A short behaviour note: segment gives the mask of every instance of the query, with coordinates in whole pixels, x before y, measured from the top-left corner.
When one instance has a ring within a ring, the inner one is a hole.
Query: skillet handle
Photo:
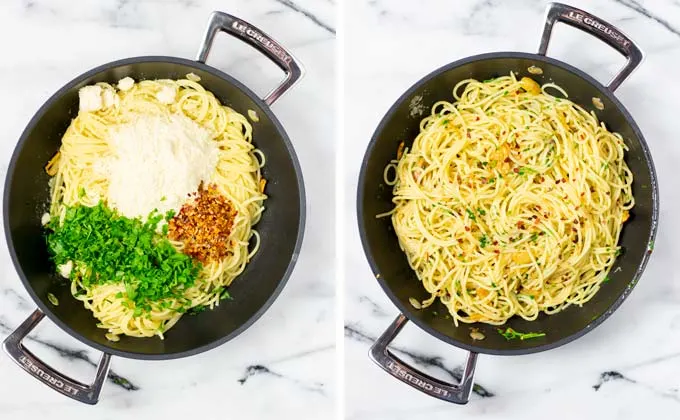
[[[267,105],[271,105],[288,90],[295,85],[304,74],[304,70],[300,62],[285,48],[264,32],[247,22],[226,13],[216,11],[211,14],[206,32],[196,60],[205,64],[216,35],[220,30],[251,45],[266,56],[285,72],[286,76],[282,82],[265,96],[264,101]]]
[[[469,352],[460,383],[455,385],[444,382],[421,372],[410,366],[389,351],[388,346],[396,337],[408,320],[404,315],[400,314],[390,326],[378,339],[370,349],[370,356],[372,360],[387,372],[404,383],[430,396],[449,402],[459,404],[466,404],[469,400],[473,388],[475,367],[478,353]]]
[[[95,379],[91,385],[85,385],[58,372],[46,364],[24,347],[22,341],[37,325],[44,317],[44,313],[37,309],[12,333],[3,341],[3,348],[10,358],[32,376],[52,389],[80,402],[92,405],[97,403],[110,366],[110,354],[104,353],[99,362]]]
[[[595,36],[615,49],[627,59],[625,66],[608,84],[607,88],[614,92],[620,85],[643,61],[643,53],[633,41],[617,28],[603,20],[582,10],[560,3],[550,3],[547,8],[544,29],[541,39],[538,54],[546,55],[554,23],[559,21]]]

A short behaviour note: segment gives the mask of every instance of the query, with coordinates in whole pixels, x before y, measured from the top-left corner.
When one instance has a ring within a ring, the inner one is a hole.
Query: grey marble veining
[[[10,155],[25,125],[45,100],[70,79],[96,66],[120,58],[142,55],[195,56],[211,10],[222,10],[252,22],[294,52],[308,70],[305,78],[273,106],[273,110],[286,129],[296,149],[304,174],[310,208],[301,256],[284,291],[266,314],[242,335],[215,350],[185,359],[157,362],[146,362],[114,358],[107,383],[95,411],[57,394],[24,373],[4,355],[0,353],[0,419],[20,418],[119,419],[124,416],[135,418],[213,418],[236,415],[242,419],[270,418],[272,412],[280,419],[329,418],[333,412],[336,389],[333,364],[335,360],[333,243],[326,240],[333,234],[332,203],[334,152],[334,94],[327,87],[335,82],[335,1],[303,0],[230,1],[200,0],[109,0],[86,2],[63,0],[25,0],[0,3],[0,53],[7,58],[0,63],[0,79],[4,81],[0,125],[0,175],[4,179]],[[27,347],[65,373],[83,381],[91,381],[100,353],[73,339],[46,319],[26,342]],[[267,93],[282,77],[280,71],[254,50],[222,34],[213,49],[208,63],[234,76],[259,94]],[[15,273],[3,239],[0,245],[0,341],[36,308]]]
[[[408,87],[436,68],[466,56],[495,51],[537,52],[547,0],[487,0],[396,2],[385,0],[347,1],[346,16],[352,16],[352,29],[346,32],[345,160],[344,171],[346,203],[343,222],[347,226],[345,255],[345,341],[347,418],[352,420],[445,419],[508,420],[577,419],[677,419],[680,402],[680,278],[674,264],[680,257],[677,238],[680,234],[680,196],[676,172],[680,156],[676,112],[680,90],[673,71],[680,63],[680,3],[674,1],[578,0],[568,2],[612,23],[636,41],[646,54],[646,61],[615,93],[639,124],[651,149],[660,181],[661,201],[661,221],[654,252],[643,277],[628,300],[603,325],[574,342],[554,350],[533,355],[509,357],[479,356],[475,390],[468,406],[455,406],[432,399],[391,378],[368,359],[368,347],[394,319],[398,312],[376,282],[363,254],[356,226],[355,201],[359,168],[367,143],[384,113]],[[605,83],[623,65],[624,59],[600,41],[558,23],[547,54],[576,66]],[[433,338],[409,323],[393,345],[397,355],[436,377],[454,382],[459,378],[466,353]]]

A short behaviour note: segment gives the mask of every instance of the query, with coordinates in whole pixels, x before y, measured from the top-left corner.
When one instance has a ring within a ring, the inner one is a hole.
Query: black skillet
[[[565,344],[583,335],[604,321],[627,297],[643,272],[652,249],[657,226],[659,201],[656,174],[650,153],[641,132],[624,106],[616,99],[613,92],[642,61],[642,53],[630,39],[610,24],[581,10],[555,2],[548,6],[545,25],[538,54],[514,52],[500,52],[473,56],[449,64],[424,77],[399,98],[379,124],[369,145],[361,169],[357,201],[359,230],[366,255],[380,286],[402,313],[371,348],[370,357],[386,371],[403,382],[429,395],[449,402],[464,404],[469,400],[478,353],[501,355],[527,354],[552,349]],[[593,299],[582,307],[573,307],[552,316],[542,315],[532,323],[515,316],[503,326],[520,331],[541,331],[547,333],[544,337],[528,340],[506,341],[493,326],[480,323],[455,327],[452,321],[441,315],[449,312],[441,303],[417,311],[409,302],[410,297],[421,299],[429,298],[400,248],[389,218],[376,219],[375,215],[388,211],[393,207],[391,188],[383,183],[383,169],[395,157],[398,144],[415,138],[419,131],[419,123],[424,115],[417,115],[420,108],[426,111],[438,100],[451,98],[453,86],[462,79],[473,78],[482,80],[509,74],[533,77],[538,83],[555,82],[565,89],[572,101],[597,114],[610,130],[621,134],[629,148],[625,159],[634,175],[633,192],[636,203],[631,220],[625,225],[620,241],[625,252],[618,258],[610,275],[611,280],[605,284]],[[610,45],[627,58],[626,67],[605,87],[587,74],[565,63],[545,56],[553,26],[557,20],[589,33]],[[461,382],[456,385],[449,384],[418,371],[391,353],[388,347],[409,319],[430,335],[469,352]],[[470,327],[477,327],[485,336],[485,340],[475,341],[470,336]],[[541,67],[543,75],[530,74],[527,70],[531,66]],[[595,109],[592,98],[601,98],[604,110]]]
[[[96,404],[108,371],[111,355],[148,360],[170,359],[195,355],[231,340],[255,322],[270,306],[282,290],[298,257],[304,229],[305,213],[304,185],[297,157],[286,133],[269,107],[302,77],[303,71],[297,60],[283,47],[262,31],[242,20],[221,12],[216,12],[211,15],[197,61],[173,57],[136,57],[108,63],[85,73],[64,86],[46,102],[28,124],[17,145],[9,166],[4,193],[4,224],[9,251],[20,278],[39,308],[4,341],[4,348],[11,358],[30,374],[55,390],[84,403]],[[69,286],[55,277],[53,264],[49,260],[39,217],[49,202],[48,179],[43,166],[59,148],[61,136],[78,111],[78,89],[97,82],[114,83],[127,75],[135,79],[178,79],[192,72],[201,77],[201,84],[225,104],[244,114],[253,109],[259,117],[259,122],[253,124],[253,142],[268,158],[262,174],[268,180],[266,209],[256,228],[261,236],[261,248],[229,289],[233,299],[213,310],[182,318],[164,339],[123,337],[117,342],[107,341],[105,331],[96,327],[97,321],[70,293]],[[58,372],[40,360],[22,345],[22,341],[45,315],[76,339],[103,352],[93,384],[83,384]],[[262,99],[234,78],[205,64],[215,36],[221,30],[253,46],[271,60],[287,74],[282,83]],[[52,305],[47,298],[49,292],[58,298],[59,306]]]

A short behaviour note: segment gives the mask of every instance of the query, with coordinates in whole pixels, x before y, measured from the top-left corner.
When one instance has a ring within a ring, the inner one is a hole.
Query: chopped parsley
[[[50,230],[46,238],[52,261],[57,265],[72,261],[82,270],[75,270],[84,286],[123,282],[127,299],[121,303],[128,308],[134,308],[136,316],[151,309],[150,304],[168,298],[175,298],[186,304],[190,303],[183,296],[183,291],[193,285],[201,269],[201,265],[195,262],[188,256],[176,250],[170,242],[157,234],[156,228],[163,219],[169,220],[175,214],[171,210],[164,215],[155,212],[151,213],[146,221],[124,217],[100,203],[93,207],[79,206],[67,208],[62,225],[59,224],[59,218],[54,218],[47,226]],[[122,298],[124,293],[120,292],[116,296]]]
[[[537,172],[533,169],[528,167],[522,167],[521,169],[520,167],[518,174],[521,175],[526,175],[530,173],[535,173]]]
[[[620,256],[623,252],[624,251],[620,248],[616,250],[615,257],[616,257]]]
[[[208,307],[207,305],[198,305],[200,306],[195,306],[191,308],[186,312],[189,314],[194,315],[202,312],[209,308]]]
[[[480,239],[480,246],[481,248],[485,248],[488,244],[489,243],[489,239],[488,239],[487,235],[482,235],[482,237]]]
[[[531,236],[530,241],[534,243],[536,243],[538,236],[539,236],[538,233],[533,233]]]
[[[480,216],[482,216],[486,215],[486,211],[484,209],[480,208],[478,208],[477,211]]]
[[[610,277],[608,275],[603,279],[602,283],[606,283],[610,281]]]
[[[476,218],[474,214],[470,209],[466,209],[466,212],[468,216],[472,221],[476,221]]]
[[[528,333],[524,333],[518,332],[509,327],[505,329],[505,331],[501,329],[497,329],[500,335],[502,335],[505,339],[509,341],[514,339],[518,339],[523,340],[535,338],[542,337],[546,335],[545,333],[536,333],[532,332]]]

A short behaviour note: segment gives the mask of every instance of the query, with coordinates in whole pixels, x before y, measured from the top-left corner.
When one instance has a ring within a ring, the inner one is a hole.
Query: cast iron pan
[[[515,355],[532,353],[555,348],[583,335],[604,321],[627,297],[643,272],[653,246],[658,216],[658,188],[652,158],[641,132],[624,106],[616,98],[612,93],[642,60],[642,54],[632,41],[611,25],[583,11],[564,5],[556,3],[549,5],[539,54],[508,52],[484,54],[463,59],[442,67],[419,81],[397,100],[378,126],[367,150],[361,169],[357,202],[359,227],[365,252],[373,271],[381,286],[402,313],[371,348],[371,358],[396,378],[432,396],[451,402],[462,404],[467,403],[472,387],[477,354]],[[503,328],[510,327],[518,331],[539,331],[547,333],[543,338],[507,341],[496,331],[497,327],[481,323],[456,327],[451,320],[435,314],[445,314],[449,312],[440,302],[420,311],[409,304],[409,297],[420,299],[429,298],[400,248],[389,218],[376,219],[375,215],[388,211],[393,207],[391,187],[384,185],[383,170],[390,160],[395,158],[398,145],[401,141],[411,142],[419,132],[419,122],[425,115],[417,115],[419,108],[428,113],[435,101],[452,97],[452,87],[461,80],[471,78],[482,80],[510,74],[533,77],[539,83],[555,82],[566,90],[571,100],[589,110],[593,109],[610,130],[622,134],[629,149],[625,159],[634,175],[633,192],[636,203],[631,220],[626,224],[620,240],[624,253],[618,258],[610,275],[611,280],[605,284],[593,299],[582,307],[573,307],[552,316],[542,315],[535,321],[529,322],[517,317],[510,319]],[[423,374],[397,358],[386,348],[409,319],[429,334],[469,352],[463,379],[459,385],[452,385]],[[545,56],[553,26],[556,21],[561,21],[591,34],[613,47],[627,58],[627,64],[608,86],[604,86],[585,73],[565,63]],[[475,341],[470,336],[470,327],[477,327],[485,336],[485,340]],[[598,110],[591,104],[594,97],[602,99],[604,110]],[[531,66],[541,67],[543,75],[529,74],[526,69]]]
[[[285,131],[269,106],[302,77],[302,68],[289,52],[262,31],[242,20],[216,11],[212,15],[196,61],[172,57],[141,57],[125,59],[100,66],[74,79],[50,98],[32,119],[19,140],[10,163],[4,191],[4,218],[6,237],[13,262],[26,288],[39,307],[4,343],[5,350],[24,370],[54,389],[74,399],[91,404],[96,403],[108,369],[111,355],[141,359],[169,359],[189,356],[211,349],[232,339],[251,325],[268,309],[283,288],[298,257],[304,229],[305,203],[303,179],[296,155]],[[253,124],[253,142],[268,158],[262,174],[268,180],[266,209],[256,228],[261,236],[261,248],[229,289],[233,299],[213,310],[183,317],[164,339],[123,337],[117,342],[107,341],[104,330],[96,327],[97,321],[70,293],[69,285],[55,276],[55,268],[49,260],[40,218],[49,203],[48,178],[43,167],[59,148],[62,134],[78,112],[78,91],[81,87],[103,81],[113,83],[126,76],[139,80],[148,79],[181,78],[191,72],[201,77],[201,84],[225,104],[244,114],[253,109],[259,117],[259,122]],[[86,344],[104,352],[93,384],[85,385],[55,371],[25,349],[20,341],[38,324],[45,314],[66,332]],[[286,74],[284,81],[263,100],[232,77],[205,64],[214,37],[221,30],[252,45],[278,65]],[[58,297],[59,305],[54,307],[47,299],[48,292]]]

